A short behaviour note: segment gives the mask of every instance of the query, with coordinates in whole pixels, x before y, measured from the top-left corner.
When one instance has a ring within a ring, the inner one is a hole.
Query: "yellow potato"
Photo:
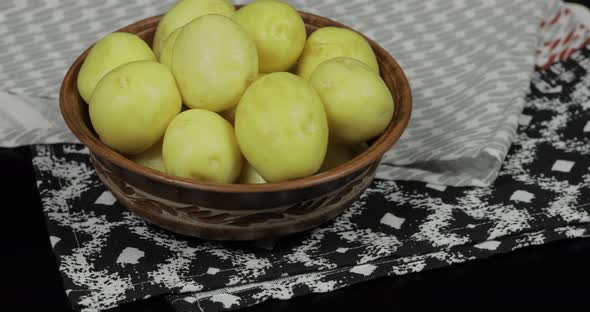
[[[325,27],[319,29],[312,33],[308,39],[301,57],[298,64],[298,75],[306,79],[308,79],[319,64],[327,60],[337,57],[348,57],[356,59],[370,66],[375,72],[379,73],[379,66],[377,62],[376,57],[370,45],[362,36],[355,32],[347,29],[334,27]]]
[[[325,113],[320,98],[307,81],[293,74],[281,72],[269,74],[253,83],[245,92],[238,105],[235,118],[237,140],[244,155],[249,162],[267,181],[276,182],[308,176],[314,174],[320,167],[325,156],[328,140],[328,126]]]
[[[182,28],[174,46],[172,61],[172,69],[185,104],[192,108],[200,108],[218,112],[232,108],[236,105],[247,87],[255,80],[258,73],[258,58],[255,45],[244,29],[231,19],[220,15],[207,15],[197,18]]]
[[[165,167],[168,173],[176,176],[195,179],[209,182],[224,183],[233,183],[240,173],[243,160],[235,136],[234,129],[227,121],[217,114],[206,110],[198,109],[192,109],[181,113],[173,119],[165,133],[162,150]]]
[[[163,161],[162,156],[162,140],[160,140],[147,150],[137,155],[132,156],[130,159],[135,162],[143,166],[162,172],[166,172]]]
[[[250,165],[249,163],[245,163],[243,167],[242,171],[236,182],[236,183],[241,184],[262,184],[266,183],[266,182],[262,176],[257,172],[255,168]]]
[[[321,168],[320,167],[320,172],[324,172],[330,170],[348,162],[352,160],[353,158],[367,150],[370,146],[364,142],[360,144],[350,145],[346,145],[340,144],[330,141],[328,147],[324,161]]]
[[[394,110],[394,104],[392,96],[388,88],[379,75],[372,70],[369,66],[355,59],[343,57],[339,57],[325,62],[319,65],[310,78],[310,83],[320,96],[324,105],[330,128],[330,138],[337,142],[345,144],[358,144],[379,135],[388,125],[392,118]]]
[[[233,125],[234,125],[236,108],[237,108],[237,105],[232,108],[231,109],[220,112],[220,115],[223,117]],[[259,73],[256,79],[259,79],[267,75],[268,74],[263,73]],[[263,1],[279,1],[277,0],[260,0]]]
[[[305,25],[301,17],[295,9],[288,4],[280,1],[258,1],[247,5],[238,10],[233,16],[233,19],[243,27],[255,41],[258,53],[260,72],[267,73],[289,70],[288,69],[296,63],[305,45],[306,37],[306,30]]]
[[[181,0],[172,7],[162,18],[159,23],[154,36],[153,45],[153,49],[156,56],[160,57],[163,46],[165,41],[172,32],[199,17],[205,15],[212,14],[216,14],[230,17],[234,14],[235,10],[230,0]]]
[[[165,65],[169,68],[171,68],[171,62],[174,45],[179,34],[183,27],[179,27],[181,28],[178,28],[173,32],[168,37],[165,41],[162,49],[161,50],[160,58],[159,59],[160,63]]]
[[[78,91],[86,103],[89,103],[93,92],[97,84],[102,77],[115,68],[123,64],[135,61],[148,60],[155,61],[156,59],[153,53],[147,44],[139,37],[133,34],[121,32],[116,32],[108,35],[97,42],[92,48],[81,67],[77,80]]]
[[[325,158],[323,163],[320,169],[320,172],[324,172],[330,170],[339,166],[353,159],[356,155],[353,149],[349,146],[330,142],[328,146]]]
[[[173,77],[169,69],[165,66],[154,61],[138,61],[125,64],[116,68],[103,77],[97,85],[89,105],[90,118],[93,126],[102,141],[110,147],[124,154],[132,155],[139,154],[155,144],[163,135],[170,121],[179,113],[182,104],[180,95]]]

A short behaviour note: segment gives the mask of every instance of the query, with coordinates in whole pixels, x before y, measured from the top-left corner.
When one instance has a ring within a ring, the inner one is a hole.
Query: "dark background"
[[[557,242],[542,246],[524,248],[515,252],[435,270],[395,277],[374,280],[325,294],[303,296],[287,301],[272,301],[247,309],[254,311],[302,311],[313,309],[334,311],[362,310],[375,311],[417,308],[428,306],[469,307],[475,310],[484,308],[521,306],[528,310],[534,307],[557,307],[561,310],[569,310],[568,306],[577,305],[584,306],[583,311],[590,311],[590,239],[575,239]],[[20,311],[38,310],[51,311],[71,311],[60,278],[56,261],[51,249],[42,214],[42,208],[36,188],[29,148],[23,147],[14,149],[0,148],[1,205],[0,228],[2,274],[0,280],[1,307],[15,306]],[[112,311],[172,311],[164,299],[156,297],[148,300],[122,306]],[[573,1],[590,7],[589,0]]]

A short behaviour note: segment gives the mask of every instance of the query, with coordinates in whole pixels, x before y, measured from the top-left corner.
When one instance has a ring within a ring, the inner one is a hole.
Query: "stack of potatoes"
[[[181,0],[167,12],[158,25],[151,48],[137,35],[119,32],[109,34],[94,45],[81,68],[77,82],[80,95],[88,103],[92,125],[102,142],[140,164],[176,176],[217,183],[256,183],[277,182],[304,177],[333,168],[350,160],[366,146],[365,142],[383,132],[393,117],[394,103],[389,90],[379,75],[379,67],[371,47],[362,36],[348,29],[329,27],[318,29],[307,38],[304,22],[295,9],[288,4],[277,0],[259,0],[236,10],[229,0]]]

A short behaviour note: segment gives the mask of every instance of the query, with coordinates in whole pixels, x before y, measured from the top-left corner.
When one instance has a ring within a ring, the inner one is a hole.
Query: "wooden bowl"
[[[336,217],[360,196],[373,180],[378,165],[384,153],[390,149],[403,133],[411,115],[412,97],[408,82],[401,68],[387,51],[368,38],[380,65],[381,75],[393,95],[396,107],[393,119],[383,134],[374,140],[368,149],[349,162],[331,170],[309,177],[284,182],[255,185],[217,184],[176,177],[144,167],[135,163],[103,144],[94,131],[89,118],[88,106],[79,95],[76,82],[79,70],[90,48],[77,58],[68,71],[63,81],[60,92],[60,108],[67,125],[80,141],[89,148],[91,160],[100,179],[123,206],[142,218],[161,227],[180,234],[215,240],[251,240],[275,237],[308,230]],[[136,34],[151,44],[160,15],[142,20],[119,30]],[[327,26],[348,27],[326,18],[307,13],[300,12],[309,33],[318,28]]]

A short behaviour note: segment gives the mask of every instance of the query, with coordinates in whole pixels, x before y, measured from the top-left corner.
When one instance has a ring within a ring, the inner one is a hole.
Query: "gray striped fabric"
[[[418,180],[436,184],[485,186],[493,181],[514,136],[533,67],[541,20],[556,0],[432,0],[426,1],[404,0],[320,0],[316,1],[290,0],[299,9],[329,17],[354,27],[384,46],[401,64],[410,80],[414,97],[414,113],[409,127],[402,139],[385,157],[377,177],[385,179]],[[107,1],[77,0],[2,0],[0,8],[0,146],[11,146],[36,143],[75,142],[59,116],[57,99],[60,82],[68,66],[81,51],[107,33],[139,19],[164,12],[175,1],[167,0],[111,0]]]

